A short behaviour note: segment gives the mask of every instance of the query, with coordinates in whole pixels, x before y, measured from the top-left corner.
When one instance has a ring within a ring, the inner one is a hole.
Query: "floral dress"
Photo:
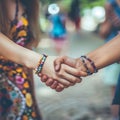
[[[30,71],[28,68],[24,67],[23,66],[10,61],[1,56],[0,57],[0,120],[41,120],[41,118],[36,102],[34,91],[34,87],[33,80],[30,76]],[[18,4],[17,2],[15,20],[12,22],[10,32],[15,43],[22,46],[27,46],[25,45],[29,42],[31,35],[30,37],[29,24],[26,15],[23,15],[19,21],[16,19],[18,14]]]

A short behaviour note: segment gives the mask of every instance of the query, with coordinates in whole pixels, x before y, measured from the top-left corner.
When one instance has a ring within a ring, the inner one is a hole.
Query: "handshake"
[[[82,77],[84,77],[92,74],[93,73],[97,72],[97,69],[93,61],[89,58],[85,56],[82,56],[79,58],[74,59],[66,56],[58,57],[48,56],[39,66],[41,70],[42,71],[37,73],[40,78],[41,76],[41,81],[45,83],[45,84],[53,89],[54,89],[58,92],[60,92],[64,90],[64,89],[74,85],[77,83],[80,83],[82,80],[81,76]],[[40,66],[43,65],[42,67]]]

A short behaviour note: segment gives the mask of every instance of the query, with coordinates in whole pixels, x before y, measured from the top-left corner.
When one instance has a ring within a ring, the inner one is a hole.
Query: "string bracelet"
[[[95,65],[93,61],[89,58],[86,56],[80,56],[84,58],[88,61],[89,61],[94,70],[94,73],[97,73],[98,71],[98,70]]]
[[[41,58],[35,71],[35,75],[36,73],[37,75],[41,73],[43,66],[47,58],[47,55],[43,54],[43,57]]]
[[[87,66],[86,61],[85,63],[85,58],[81,56],[80,58],[83,64],[86,69],[87,75],[91,75],[92,74],[88,67]]]

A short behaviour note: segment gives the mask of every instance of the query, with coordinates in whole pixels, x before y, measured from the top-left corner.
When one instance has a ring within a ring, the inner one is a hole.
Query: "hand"
[[[80,77],[84,77],[87,76],[86,69],[83,64],[81,60],[79,59],[81,58],[78,58],[74,59],[66,56],[62,56],[62,57],[57,58],[54,62],[55,71],[58,72],[61,68],[61,64],[65,64],[77,69],[78,73],[77,75]],[[90,67],[89,64],[88,67]]]
[[[86,70],[83,65],[83,64],[80,59],[80,58],[75,59],[67,57],[68,56],[62,56],[64,57],[60,57],[55,60],[54,63],[56,71],[57,72],[59,72],[61,67],[62,62],[64,64],[66,64],[70,66],[78,69],[78,71],[77,75],[82,76],[86,76],[87,74],[88,73],[82,71],[86,71]],[[56,90],[58,92],[62,91],[62,89],[63,91],[65,87],[60,84],[61,83],[55,82],[54,81],[54,80],[49,78],[49,77],[45,75],[41,75],[41,80],[46,83],[46,85],[51,87],[51,88]]]
[[[77,70],[76,69],[64,64],[61,65],[61,70],[60,68],[59,72],[55,72],[54,67],[54,62],[56,58],[57,57],[49,56],[48,57],[45,62],[42,70],[42,74],[44,74],[55,80],[60,83],[65,87],[63,88],[73,85],[78,82],[81,82],[81,79],[77,76],[79,75],[79,71]]]
[[[66,87],[57,81],[53,79],[48,77],[47,75],[39,74],[40,78],[41,76],[41,81],[45,83],[45,84],[51,88],[57,90],[55,91],[60,92],[64,90],[65,87],[66,89]]]

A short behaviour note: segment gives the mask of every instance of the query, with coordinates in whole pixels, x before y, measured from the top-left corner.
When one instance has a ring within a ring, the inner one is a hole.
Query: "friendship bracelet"
[[[81,59],[83,64],[86,69],[87,75],[91,75],[92,74],[88,67],[87,68],[87,64],[86,64],[84,59],[81,55],[80,59]]]
[[[37,69],[36,67],[36,71],[35,74],[39,75],[37,74],[41,73],[43,66],[47,58],[47,55],[43,54],[43,56],[41,60],[40,59]]]
[[[82,57],[89,61],[94,70],[94,73],[97,73],[98,71],[93,61],[89,58],[85,56],[80,56]]]

